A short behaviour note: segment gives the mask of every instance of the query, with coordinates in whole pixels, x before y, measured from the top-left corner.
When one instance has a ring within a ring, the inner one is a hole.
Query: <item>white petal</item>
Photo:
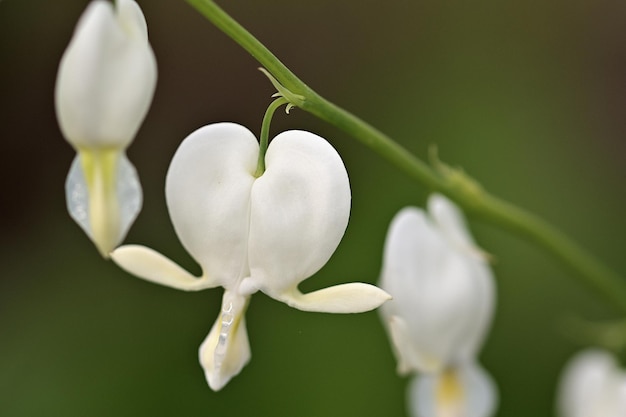
[[[414,348],[411,338],[411,330],[407,322],[401,316],[391,315],[386,319],[385,324],[389,333],[393,350],[397,361],[397,373],[402,376],[415,372],[416,369],[442,369],[444,366],[439,356],[426,356],[425,352]]]
[[[568,362],[560,381],[558,395],[558,408],[560,417],[586,417],[590,416],[613,417],[620,417],[626,415],[626,372],[618,368],[616,360],[607,352],[597,349],[590,349],[580,352]]]
[[[450,242],[457,244],[459,248],[470,249],[474,246],[474,241],[467,229],[462,213],[452,202],[445,197],[439,194],[433,194],[429,197],[427,205],[429,214],[442,232]]]
[[[147,25],[141,9],[137,3],[133,0],[116,0],[117,18],[121,26],[127,32],[129,36],[138,38],[148,42],[148,38]]]
[[[121,242],[134,222],[141,209],[143,198],[141,185],[135,168],[128,159],[125,153],[122,153],[117,171],[116,182],[117,197],[120,205],[120,234],[119,241]]]
[[[617,379],[616,386],[615,412],[615,416],[626,416],[626,374],[623,370],[620,374]]]
[[[470,362],[459,367],[450,369],[442,373],[420,375],[414,378],[409,386],[408,396],[410,413],[412,417],[488,417],[493,415],[497,406],[497,389],[490,376],[477,364]]]
[[[299,283],[319,270],[328,260],[340,242],[348,223],[351,197],[348,176],[342,161],[335,149],[323,138],[305,131],[288,131],[280,134],[270,143],[266,156],[266,171],[255,183],[252,189],[249,251],[250,277],[245,285],[250,288],[258,288],[273,297],[292,289]]]
[[[247,251],[249,224],[250,196],[258,154],[258,144],[253,134],[242,126],[231,123],[217,123],[200,128],[191,134],[182,142],[172,160],[166,179],[166,196],[169,212],[176,232],[185,248],[201,265],[205,274],[228,289],[234,289],[242,276],[248,276]]]
[[[219,285],[208,277],[204,276],[200,278],[194,276],[161,254],[149,248],[138,245],[124,245],[114,250],[111,254],[111,259],[119,266],[126,271],[140,278],[162,285],[186,291],[195,291]]]
[[[381,307],[384,322],[387,326],[391,317],[396,316],[403,319],[409,332],[403,339],[409,346],[396,346],[396,352],[408,354],[402,361],[412,365],[415,370],[431,372],[440,370],[448,364],[474,356],[482,343],[493,313],[494,295],[492,278],[489,270],[479,258],[471,256],[450,244],[443,233],[422,211],[415,208],[407,208],[400,211],[393,220],[386,239],[380,286],[395,298]]]
[[[80,161],[80,158],[77,154],[72,163],[65,183],[66,197],[66,203],[69,214],[91,239],[92,234],[89,219],[89,200],[88,189]]]
[[[55,103],[60,127],[67,140],[76,148],[126,148],[134,137],[148,110],[155,89],[157,69],[155,59],[146,37],[145,22],[137,5],[127,0],[120,2],[120,15],[116,15],[111,2],[98,0],[89,4],[78,24],[73,37],[60,63],[55,92]]]
[[[392,297],[382,290],[372,285],[361,283],[349,283],[347,284],[337,285],[305,294],[303,294],[295,288],[291,291],[280,294],[275,298],[286,303],[290,306],[305,311],[323,312],[332,313],[358,313],[373,310]]]
[[[222,311],[207,337],[199,348],[199,359],[204,371],[209,386],[215,391],[219,391],[229,382],[232,377],[236,376],[249,361],[251,356],[244,315],[246,310],[249,298],[237,296],[233,292],[226,291],[223,298]]]
[[[76,156],[70,169],[66,182],[66,200],[68,211],[73,219],[77,222],[98,248],[103,256],[108,256],[109,252],[122,241],[140,211],[142,203],[142,191],[136,171],[123,152],[93,152],[85,151]]]

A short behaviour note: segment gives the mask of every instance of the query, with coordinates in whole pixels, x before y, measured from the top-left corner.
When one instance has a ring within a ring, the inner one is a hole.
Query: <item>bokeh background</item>
[[[0,125],[1,151],[0,320],[0,415],[9,417],[36,416],[90,417],[119,416],[405,416],[405,379],[396,376],[391,350],[376,312],[345,316],[299,312],[260,294],[253,297],[247,316],[253,358],[250,364],[218,394],[209,390],[197,361],[197,349],[218,314],[221,290],[187,294],[141,281],[105,262],[64,210],[64,180],[74,153],[59,132],[53,109],[53,90],[58,62],[87,1],[1,0],[0,5]],[[353,0],[222,0],[222,6],[270,47],[297,74],[318,92],[380,128],[423,159],[434,143],[443,161],[462,167],[495,194],[543,215],[623,274],[626,270],[626,192],[626,3],[609,0],[513,0],[509,1]],[[145,194],[144,208],[126,241],[152,246],[196,273],[199,269],[180,246],[168,218],[163,193],[165,172],[176,146],[188,133],[209,122],[235,121],[257,132],[273,88],[257,69],[258,64],[182,0],[142,1],[159,67],[159,81],[153,105],[129,153],[140,174]],[[499,307],[480,359],[498,382],[501,402],[498,416],[551,416],[558,373],[567,358],[582,346],[563,331],[562,319],[573,316],[596,319],[617,317],[546,254],[509,233],[469,219],[479,245],[495,255]],[[337,252],[323,270],[302,285],[307,290],[355,280],[377,282],[386,227],[397,210],[406,205],[423,205],[428,191],[340,131],[296,109],[290,115],[276,114],[272,130],[306,129],[327,137],[340,152],[352,178],[353,204],[350,226]]]

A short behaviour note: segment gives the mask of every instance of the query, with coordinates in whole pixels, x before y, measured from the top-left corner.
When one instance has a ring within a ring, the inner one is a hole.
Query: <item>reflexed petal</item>
[[[148,110],[155,89],[157,70],[155,58],[145,35],[145,22],[137,5],[125,0],[121,2],[120,16],[116,15],[110,2],[98,0],[90,3],[80,20],[73,37],[61,60],[55,90],[55,102],[59,123],[65,137],[75,148],[126,148],[134,137]]]
[[[234,289],[242,276],[247,276],[247,248],[249,229],[250,190],[255,179],[253,175],[256,168],[258,153],[258,144],[253,134],[244,127],[231,123],[217,123],[200,128],[191,134],[182,142],[172,160],[166,179],[166,197],[170,216],[179,239],[187,250],[202,267],[204,274],[228,289]]]
[[[257,288],[278,299],[281,293],[292,290],[299,283],[319,270],[328,260],[337,247],[348,224],[351,196],[347,173],[341,159],[333,147],[323,138],[305,131],[288,131],[280,134],[271,142],[266,155],[266,171],[252,186],[249,253],[250,277],[244,280],[244,285],[250,288]]]
[[[334,286],[315,291],[307,294],[302,294],[297,288],[281,294],[275,298],[286,303],[290,306],[304,311],[308,311],[334,313],[358,313],[373,310],[392,297],[382,290],[372,285],[361,283],[349,283]]]
[[[90,152],[86,151],[76,156],[70,169],[66,182],[66,200],[68,211],[71,217],[76,221],[95,244],[104,256],[108,256],[109,252],[122,241],[140,211],[142,203],[142,191],[136,171],[123,152]]]
[[[236,376],[249,361],[251,356],[245,321],[245,312],[249,298],[235,295],[227,290],[224,294],[222,312],[213,326],[209,334],[200,347],[199,352],[199,358],[209,385],[214,391],[218,391],[226,385],[232,377]]]
[[[413,417],[488,417],[493,415],[497,405],[497,389],[490,376],[477,364],[471,362],[461,366],[449,369],[441,373],[420,375],[415,377],[410,384],[408,393],[410,414]]]
[[[138,245],[124,245],[114,250],[111,254],[111,258],[119,267],[136,276],[155,283],[182,290],[189,291],[195,291],[214,287],[218,285],[208,277],[204,276],[200,278],[194,276],[161,254],[149,248]]]

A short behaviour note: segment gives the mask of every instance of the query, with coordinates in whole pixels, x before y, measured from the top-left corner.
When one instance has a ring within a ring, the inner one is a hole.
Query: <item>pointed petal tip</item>
[[[225,378],[227,379],[220,378],[220,376],[215,374],[209,373],[209,371],[205,372],[205,377],[209,386],[214,392],[218,392],[225,387],[228,382],[229,382],[231,378]]]

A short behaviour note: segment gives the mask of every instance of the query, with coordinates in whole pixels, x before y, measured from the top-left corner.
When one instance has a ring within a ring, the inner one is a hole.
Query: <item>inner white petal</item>
[[[92,237],[91,227],[89,221],[89,203],[87,186],[80,161],[80,158],[77,154],[72,163],[65,183],[66,197],[66,203],[69,214],[91,239]]]
[[[250,218],[250,197],[258,155],[258,142],[252,133],[242,126],[231,123],[217,123],[202,127],[189,135],[181,144],[173,157],[166,179],[166,199],[171,219],[181,243],[201,266],[205,274],[227,289],[236,290],[242,278],[249,275],[247,254]]]
[[[117,175],[116,188],[118,200],[120,204],[120,241],[126,235],[130,227],[136,218],[141,209],[143,198],[141,185],[136,170],[124,153],[122,154],[117,167]]]
[[[127,233],[142,207],[142,190],[136,170],[123,152],[118,159],[115,176],[116,180],[115,186],[120,216],[120,228],[118,232],[118,241],[122,240]],[[70,215],[92,240],[93,235],[89,217],[89,192],[78,154],[73,161],[65,183],[67,208]]]

